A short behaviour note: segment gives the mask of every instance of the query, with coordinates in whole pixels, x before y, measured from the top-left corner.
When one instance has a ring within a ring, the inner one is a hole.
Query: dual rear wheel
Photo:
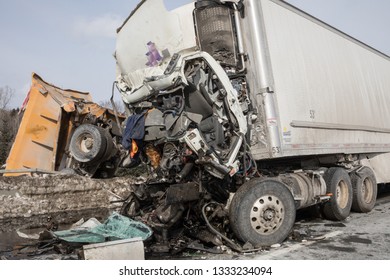
[[[69,149],[71,154],[77,161],[91,165],[96,164],[108,159],[114,150],[114,146],[112,138],[108,131],[98,126],[90,124],[83,124],[78,127],[74,132],[70,141],[70,145]]]
[[[296,210],[295,201],[288,187],[278,180],[270,179],[254,179],[241,186],[234,196],[230,206],[230,221],[231,227],[237,238],[244,242],[249,242],[256,246],[269,246],[276,243],[280,243],[288,237],[295,221]],[[325,172],[324,177],[327,187],[327,193],[331,194],[331,199],[322,205],[322,211],[325,218],[332,220],[344,220],[349,216],[351,209],[357,212],[368,212],[372,210],[376,202],[377,186],[374,173],[370,168],[364,167],[349,174],[344,168],[332,167]]]
[[[366,166],[361,168],[358,172],[353,172],[351,175],[351,180],[353,188],[353,195],[352,210],[356,212],[365,213],[370,212],[374,207],[376,202],[377,192],[377,183],[374,172],[370,168]]]
[[[345,220],[349,215],[351,210],[356,212],[365,213],[369,212],[374,208],[377,195],[377,183],[373,170],[365,166],[348,174],[343,168],[331,168],[323,175],[327,186],[327,192],[332,194],[331,199],[323,205],[323,213],[326,218],[332,220]]]

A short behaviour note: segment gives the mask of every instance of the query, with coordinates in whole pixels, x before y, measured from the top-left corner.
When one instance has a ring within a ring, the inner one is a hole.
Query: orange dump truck
[[[16,176],[33,172],[42,172],[49,173],[53,172],[76,173],[93,177],[110,177],[115,173],[121,157],[118,145],[121,135],[120,123],[124,120],[123,116],[92,102],[92,96],[88,93],[62,89],[48,83],[34,73],[32,77],[32,85],[23,109],[23,117],[15,140],[6,163],[5,176]]]

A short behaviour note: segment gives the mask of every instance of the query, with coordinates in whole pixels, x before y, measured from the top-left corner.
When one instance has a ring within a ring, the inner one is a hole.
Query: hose
[[[237,244],[236,244],[231,240],[217,230],[211,225],[206,215],[205,211],[206,207],[210,205],[211,204],[215,204],[219,205],[219,203],[215,202],[208,202],[210,203],[206,203],[202,208],[202,214],[205,221],[210,231],[218,236],[219,236],[228,243],[229,247],[233,250],[239,253],[252,253],[257,252],[262,250],[262,248],[261,247],[256,249],[243,250],[241,246]]]
[[[205,208],[211,204],[219,204],[215,202],[209,202],[202,207],[202,214],[205,221],[207,225],[211,232],[215,234],[220,237],[228,243],[230,248],[240,253],[244,252],[243,251],[243,250],[240,246],[236,244],[231,240],[214,228],[209,222],[205,212]]]

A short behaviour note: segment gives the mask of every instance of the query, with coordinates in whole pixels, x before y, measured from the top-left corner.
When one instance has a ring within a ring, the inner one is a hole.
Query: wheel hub
[[[284,206],[277,196],[271,195],[266,195],[256,200],[252,207],[250,215],[251,223],[252,228],[258,233],[264,235],[269,235],[273,233],[278,230],[282,223],[284,218]]]
[[[87,136],[86,136],[82,138],[80,144],[80,148],[82,151],[86,153],[90,151],[93,147],[94,142],[92,138]]]
[[[369,203],[371,202],[373,194],[373,185],[371,180],[367,178],[363,181],[362,194],[362,195],[364,202]]]
[[[336,189],[336,199],[338,204],[342,209],[346,207],[348,203],[348,188],[347,184],[343,181],[340,181]]]
[[[267,209],[264,213],[264,219],[268,221],[271,221],[275,216],[275,211],[272,209]]]

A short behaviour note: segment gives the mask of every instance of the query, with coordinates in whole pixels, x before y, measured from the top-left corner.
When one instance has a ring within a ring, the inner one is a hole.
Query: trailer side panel
[[[261,0],[261,6],[263,19],[272,71],[279,125],[281,142],[281,157],[317,154],[390,152],[390,124],[388,120],[390,116],[390,58],[341,32],[281,1]]]

